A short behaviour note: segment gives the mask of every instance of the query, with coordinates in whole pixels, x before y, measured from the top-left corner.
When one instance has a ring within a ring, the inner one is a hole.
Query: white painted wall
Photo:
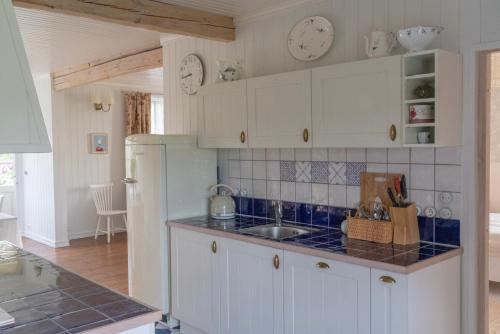
[[[38,241],[52,246],[61,245],[67,243],[67,238],[63,235],[61,239],[57,239],[55,230],[56,222],[55,216],[54,173],[54,168],[53,153],[39,153],[35,154],[23,154],[21,160],[20,158],[22,174],[18,175],[18,179],[21,183],[20,188],[22,192],[22,224],[24,235]],[[36,78],[34,80],[44,119],[51,144],[53,141],[53,123],[55,119],[53,118],[52,101],[51,76],[48,74]]]
[[[196,129],[195,116],[195,98],[181,94],[178,82],[178,64],[186,54],[192,52],[199,54],[205,62],[207,84],[215,81],[217,59],[232,58],[241,58],[249,77],[365,58],[362,36],[375,28],[394,30],[402,27],[419,24],[432,24],[441,25],[446,29],[433,46],[461,52],[464,57],[463,86],[464,90],[463,153],[463,176],[461,188],[467,190],[463,195],[461,234],[464,250],[462,280],[462,333],[476,333],[476,326],[482,315],[478,314],[477,265],[478,234],[486,232],[477,228],[477,209],[475,205],[475,178],[470,176],[476,175],[476,118],[476,51],[500,47],[500,2],[496,0],[322,0],[306,2],[298,6],[274,12],[253,22],[242,23],[237,30],[237,41],[226,44],[191,38],[164,41],[165,109],[166,115],[165,120],[167,133],[194,133]],[[286,35],[295,22],[308,15],[322,15],[332,20],[336,29],[336,39],[332,48],[322,59],[308,63],[297,62],[289,55],[286,46]]]
[[[55,166],[65,177],[65,189],[63,190],[67,204],[65,211],[67,216],[69,239],[84,237],[94,235],[97,219],[96,211],[89,190],[89,185],[101,183],[114,182],[113,201],[114,209],[125,209],[125,189],[121,181],[125,174],[124,142],[125,134],[125,115],[122,89],[118,87],[98,84],[93,84],[69,89],[55,94],[63,101],[55,108],[55,112],[64,116],[64,125],[58,132],[60,146],[58,152],[60,158]],[[109,134],[109,154],[103,155],[88,154],[88,133],[103,132]],[[91,94],[98,94],[102,96],[112,94],[114,98],[114,103],[110,112],[95,112],[90,101]],[[118,226],[122,227],[121,220]]]
[[[205,84],[212,84],[216,78],[216,61],[220,59],[242,59],[247,77],[253,77],[356,60],[365,59],[364,35],[375,29],[394,31],[406,26],[420,24],[444,26],[445,30],[432,46],[459,52],[460,43],[459,36],[459,0],[322,0],[318,1],[307,1],[300,5],[273,12],[249,22],[238,23],[236,41],[229,43],[216,42],[193,38],[183,38],[164,41],[164,84],[166,117],[165,121],[167,133],[194,133],[196,129],[196,120],[195,116],[196,96],[187,96],[180,91],[178,70],[181,59],[187,54],[192,52],[201,56],[206,70]],[[326,55],[316,61],[308,62],[297,61],[289,53],[287,46],[287,35],[296,22],[309,15],[321,15],[331,20],[336,30],[333,46]]]
[[[479,209],[476,205],[476,180],[473,176],[477,175],[477,153],[476,149],[477,141],[476,125],[477,101],[477,52],[483,50],[500,49],[500,3],[495,0],[460,0],[460,46],[464,58],[463,85],[463,157],[462,189],[468,189],[463,194],[463,224],[461,224],[461,233],[464,250],[462,272],[462,333],[477,333],[476,326],[484,320],[484,313],[480,313],[481,307],[478,296],[484,295],[484,291],[478,291],[479,279],[485,276],[480,274],[484,268],[480,268],[478,259],[480,247],[486,248],[487,245],[479,244],[480,234],[486,233],[486,230],[479,229],[477,218]]]

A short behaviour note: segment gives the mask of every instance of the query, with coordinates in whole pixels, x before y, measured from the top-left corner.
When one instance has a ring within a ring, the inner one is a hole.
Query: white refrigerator
[[[169,220],[208,214],[209,187],[216,183],[216,150],[197,149],[196,137],[181,135],[133,135],[126,138],[126,182],[128,226],[128,265],[129,295],[161,310],[165,315],[170,312],[169,238],[166,223]]]

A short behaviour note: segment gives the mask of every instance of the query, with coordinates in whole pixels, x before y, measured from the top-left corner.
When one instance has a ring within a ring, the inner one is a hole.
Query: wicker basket
[[[348,222],[347,227],[347,234],[349,238],[370,241],[380,243],[391,243],[393,239],[393,225],[391,221],[368,220],[368,219],[356,217],[350,217],[350,216],[346,218]]]

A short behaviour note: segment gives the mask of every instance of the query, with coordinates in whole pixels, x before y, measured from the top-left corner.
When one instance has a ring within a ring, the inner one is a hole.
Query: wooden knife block
[[[391,207],[390,210],[391,221],[392,221],[394,225],[393,244],[405,245],[412,244],[419,242],[420,238],[417,217],[416,203],[412,203],[412,204],[405,208],[397,207]]]

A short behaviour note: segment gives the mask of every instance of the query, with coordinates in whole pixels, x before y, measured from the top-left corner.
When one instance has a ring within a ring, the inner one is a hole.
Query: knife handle
[[[393,207],[399,207],[399,206],[398,202],[397,202],[393,192],[391,188],[387,188],[387,192],[391,201],[393,205]]]

